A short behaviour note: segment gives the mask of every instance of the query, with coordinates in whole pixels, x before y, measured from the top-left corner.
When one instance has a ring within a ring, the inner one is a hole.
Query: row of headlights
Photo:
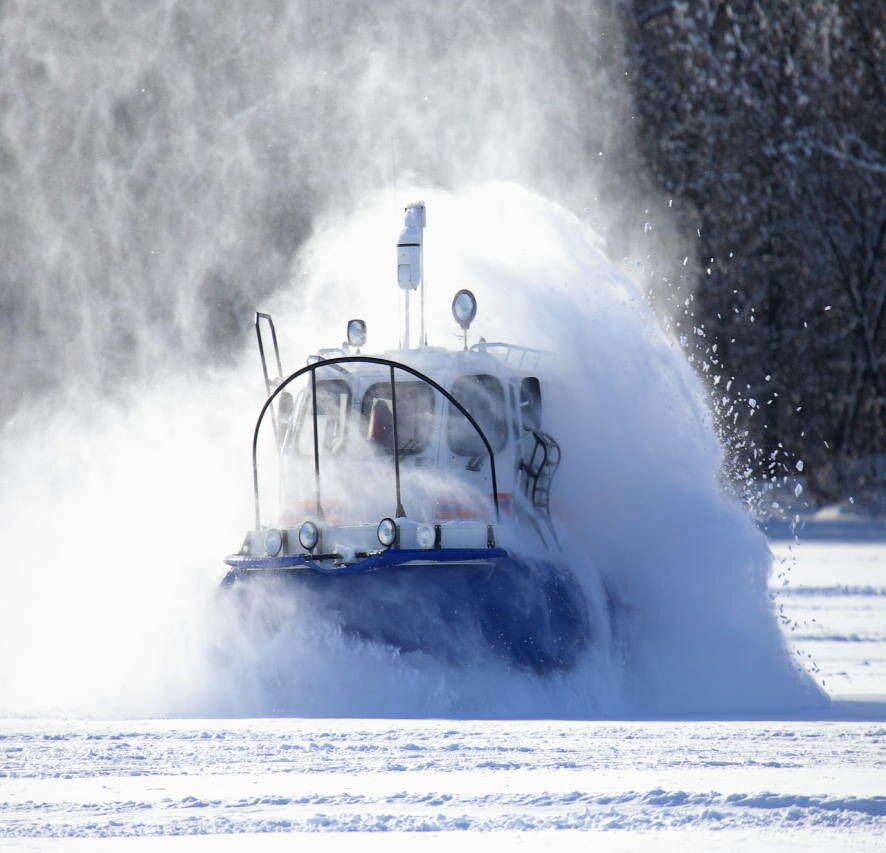
[[[393,518],[385,517],[379,523],[377,527],[377,537],[380,544],[386,548],[390,548],[396,544],[399,538],[399,528]],[[320,540],[320,532],[318,526],[312,521],[305,521],[299,529],[298,535],[300,546],[308,552],[313,552]],[[416,538],[418,546],[423,549],[429,549],[435,546],[437,539],[436,529],[432,524],[422,523],[416,529]],[[265,532],[265,552],[267,556],[272,557],[279,554],[283,544],[283,536],[280,530],[272,528]]]
[[[379,524],[377,530],[377,536],[380,543],[386,547],[390,547],[399,541],[399,529],[395,521],[390,518],[383,518]],[[421,523],[416,528],[416,542],[419,548],[427,550],[438,546],[438,537],[437,530],[434,525],[427,523]]]

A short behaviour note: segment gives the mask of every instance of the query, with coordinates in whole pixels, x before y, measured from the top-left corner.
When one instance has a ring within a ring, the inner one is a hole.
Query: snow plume
[[[0,363],[6,380],[0,390],[0,412],[17,408],[21,398],[45,391],[118,395],[121,379],[153,377],[159,370],[235,358],[248,334],[250,309],[284,282],[286,269],[319,212],[346,209],[366,192],[415,179],[444,188],[493,179],[517,180],[578,210],[592,210],[609,235],[620,231],[618,257],[645,217],[629,176],[641,170],[623,162],[633,115],[625,83],[621,39],[610,5],[571,0],[462,0],[440,4],[245,0],[221,4],[213,0],[133,0],[113,3],[0,3],[0,36],[4,57],[0,94],[0,200],[0,322],[7,323]],[[67,383],[57,381],[59,364],[66,367]]]
[[[239,673],[274,670],[275,704],[299,713],[335,713],[574,714],[770,710],[818,703],[821,694],[789,658],[766,590],[771,557],[765,540],[740,508],[722,495],[719,474],[722,456],[703,389],[679,347],[662,332],[641,292],[602,255],[597,238],[581,221],[558,205],[513,184],[493,184],[456,194],[414,191],[429,203],[426,257],[431,344],[455,345],[457,332],[447,310],[453,291],[467,286],[477,294],[480,310],[471,334],[520,342],[550,351],[556,356],[545,380],[546,426],[562,443],[564,458],[555,495],[569,564],[585,585],[595,621],[606,627],[576,673],[545,679],[505,671],[488,680],[483,666],[455,672],[420,656],[400,656],[314,634],[297,618],[298,639]],[[304,308],[290,309],[286,323],[295,342],[340,338],[344,308],[367,319],[372,351],[397,345],[398,295],[392,284],[388,234],[395,233],[398,211],[384,193],[347,218],[329,217],[306,247],[295,276],[320,329],[297,323]],[[599,606],[602,586],[612,598],[612,616]]]
[[[403,654],[345,637],[305,600],[256,597],[243,620],[215,593],[222,556],[234,550],[251,519],[248,450],[251,420],[262,399],[257,368],[251,364],[202,380],[144,388],[123,415],[100,411],[87,425],[48,412],[46,429],[16,440],[17,452],[4,457],[3,550],[7,567],[0,611],[0,709],[1,713],[413,715],[509,716],[774,711],[817,704],[822,696],[787,654],[767,593],[769,548],[741,510],[721,496],[718,478],[721,453],[699,383],[680,351],[661,331],[643,296],[604,257],[591,230],[566,209],[514,184],[500,182],[455,193],[412,190],[425,196],[429,211],[426,253],[431,344],[457,343],[447,303],[460,286],[473,288],[481,307],[471,334],[540,346],[554,352],[556,369],[545,376],[546,426],[562,443],[564,459],[555,496],[568,562],[586,590],[600,637],[574,671],[544,678],[506,669],[472,638],[465,665],[454,667],[422,653]],[[278,312],[284,356],[293,367],[302,364],[306,346],[339,340],[346,316],[366,316],[371,351],[396,345],[399,295],[391,273],[399,204],[386,192],[368,198],[350,215],[322,219],[293,269],[296,296]]]
[[[767,546],[738,511],[718,497],[719,453],[693,373],[655,324],[641,294],[604,259],[589,226],[604,235],[609,256],[641,260],[645,277],[665,268],[653,239],[683,258],[631,179],[630,109],[611,3],[467,1],[447,4],[234,2],[156,0],[143,3],[0,4],[5,70],[0,99],[1,316],[6,325],[3,352],[0,551],[4,558],[0,619],[0,713],[194,714],[231,713],[601,714],[797,705],[816,697],[787,658],[766,599]],[[313,346],[340,343],[345,318],[366,316],[373,350],[396,345],[399,310],[391,266],[404,203],[422,195],[429,203],[426,262],[431,343],[455,344],[448,306],[453,290],[470,285],[481,299],[475,333],[551,348],[560,356],[561,383],[546,384],[550,428],[565,447],[559,500],[570,563],[586,587],[598,621],[608,619],[599,589],[604,583],[614,601],[611,639],[595,646],[575,673],[544,679],[504,671],[478,649],[476,664],[456,671],[428,658],[353,644],[296,601],[291,635],[252,639],[219,615],[215,599],[222,555],[234,551],[251,520],[248,454],[251,423],[263,395],[254,354],[242,349],[253,308],[278,310],[284,352],[295,366]]]

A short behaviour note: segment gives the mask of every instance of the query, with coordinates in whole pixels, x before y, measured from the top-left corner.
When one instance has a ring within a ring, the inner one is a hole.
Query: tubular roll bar
[[[495,509],[496,521],[500,521],[500,513],[494,453],[490,443],[476,420],[452,394],[428,376],[413,368],[396,361],[370,356],[342,356],[311,363],[291,374],[280,382],[264,403],[257,419],[252,442],[252,457],[255,515],[255,529],[261,529],[257,458],[258,436],[263,419],[274,400],[289,384],[306,373],[311,373],[311,387],[313,418],[313,437],[316,509],[318,518],[323,519],[320,488],[319,443],[317,424],[316,387],[316,369],[346,363],[363,363],[376,364],[389,367],[393,423],[393,448],[396,488],[396,518],[405,516],[401,500],[396,398],[394,371],[398,369],[414,376],[438,392],[465,417],[480,437],[487,451],[490,462],[493,501]]]
[[[263,338],[261,328],[261,320],[264,320],[269,328],[277,367],[277,378],[283,377],[283,372],[276,332],[273,320],[270,314],[259,312],[255,312],[255,318],[254,323],[262,367],[263,375],[266,387],[266,393],[270,394],[272,385],[272,381],[269,375]]]

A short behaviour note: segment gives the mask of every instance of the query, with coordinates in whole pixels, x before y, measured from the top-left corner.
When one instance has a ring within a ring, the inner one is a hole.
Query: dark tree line
[[[642,123],[641,150],[658,186],[679,201],[685,231],[699,229],[695,313],[709,347],[716,344],[721,367],[747,402],[737,423],[767,460],[780,443],[804,460],[804,473],[814,496],[821,500],[882,494],[886,479],[886,30],[883,0],[694,0],[690,2],[636,2],[626,20],[637,107]]]

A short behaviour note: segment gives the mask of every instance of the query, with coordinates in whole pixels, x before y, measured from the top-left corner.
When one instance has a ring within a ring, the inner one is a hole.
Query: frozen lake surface
[[[351,842],[369,850],[407,849],[419,840],[431,847],[504,845],[536,849],[544,842],[565,849],[645,850],[670,845],[684,849],[882,849],[886,842],[886,544],[808,541],[797,545],[776,541],[772,585],[784,610],[786,636],[798,653],[813,661],[835,702],[812,718],[627,720],[615,721],[307,720],[303,719],[106,721],[7,719],[0,722],[0,846],[11,850],[226,849],[293,847],[291,832],[304,832],[298,843],[320,851]]]
[[[807,660],[814,663],[828,693],[836,698],[862,694],[886,694],[886,541],[835,542],[808,539],[798,543],[774,542],[772,548],[776,557],[771,584],[790,623],[785,629],[790,642]]]
[[[883,723],[805,722],[352,721],[252,720],[101,723],[21,722],[5,725],[4,835],[23,838],[117,837],[281,832],[468,831],[615,830],[634,833],[668,829],[739,832],[824,833],[826,837],[858,839],[883,831],[886,814],[884,779],[886,728]]]

